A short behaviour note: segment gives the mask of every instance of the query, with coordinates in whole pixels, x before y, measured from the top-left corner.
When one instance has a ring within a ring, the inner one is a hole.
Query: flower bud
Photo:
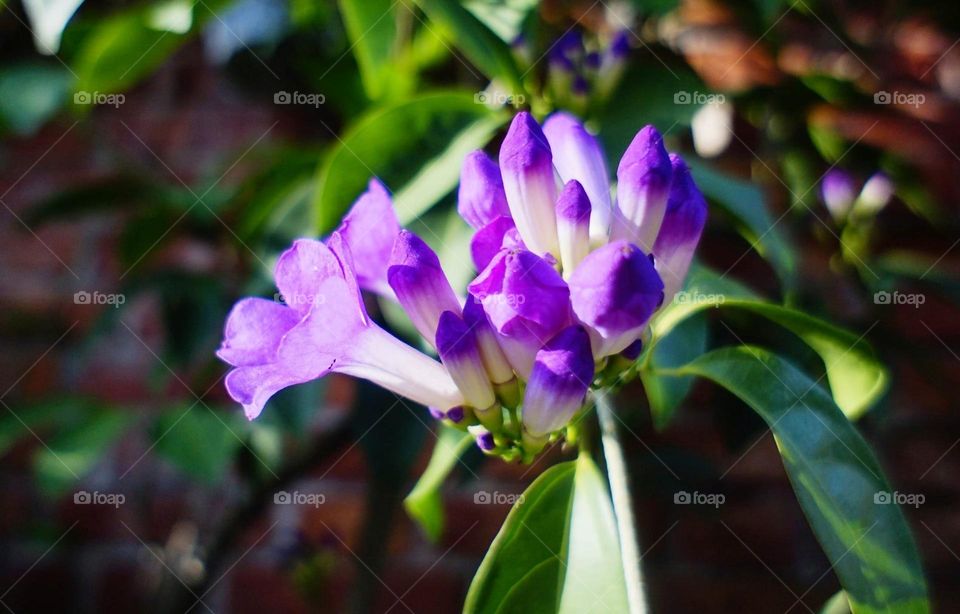
[[[824,176],[821,183],[821,194],[824,202],[832,217],[837,221],[843,221],[849,213],[857,194],[856,182],[852,175],[845,170],[834,168],[827,172]]]
[[[461,171],[457,205],[459,214],[475,229],[479,230],[501,216],[510,216],[499,167],[482,151],[478,150],[469,154],[464,161]]]
[[[551,339],[537,354],[530,378],[525,391],[521,415],[525,438],[541,445],[549,434],[563,427],[583,405],[587,391],[593,379],[595,367],[588,334],[582,327],[575,325],[564,329]]]
[[[590,200],[580,182],[574,179],[568,182],[561,193],[557,205],[557,222],[561,261],[564,277],[568,277],[576,267],[590,251],[590,234],[591,212]]]
[[[467,404],[477,409],[479,414],[481,410],[486,410],[495,404],[496,400],[493,388],[487,376],[473,331],[467,325],[457,314],[446,310],[440,317],[436,335],[436,347],[441,360],[460,390]]]
[[[671,162],[663,144],[663,138],[653,125],[648,125],[638,132],[620,161],[618,169],[617,201],[612,240],[624,239],[637,245],[647,253],[651,251],[663,218],[671,183]]]
[[[617,241],[595,250],[583,261],[570,278],[571,301],[577,318],[588,328],[594,355],[597,359],[623,351],[637,339],[652,315],[662,302],[664,286],[648,256],[635,245],[622,241]]]
[[[667,209],[653,252],[656,260],[656,268],[664,284],[665,301],[672,301],[675,294],[682,286],[706,222],[707,206],[703,196],[695,184],[688,168],[679,156],[671,156],[673,167],[673,177]]]
[[[394,243],[387,274],[389,284],[394,291],[400,303],[421,335],[431,343],[435,338],[440,316],[445,311],[451,311],[459,315],[461,311],[460,304],[442,269],[438,258],[431,248],[421,239],[410,231],[401,230]]]
[[[474,296],[469,296],[463,310],[464,321],[474,334],[486,372],[490,380],[496,387],[508,382],[514,378],[513,370],[502,351],[498,342],[496,333],[491,326],[481,303]]]
[[[527,248],[538,255],[551,254],[555,257],[559,257],[555,210],[557,191],[552,162],[552,153],[546,138],[537,123],[529,113],[521,112],[514,119],[501,147],[499,158],[503,182],[510,211],[522,239]]]
[[[590,216],[590,236],[594,244],[601,244],[606,241],[609,231],[612,206],[610,194],[609,175],[604,154],[598,140],[585,129],[583,125],[568,113],[558,112],[550,116],[544,124],[543,131],[548,140],[553,156],[553,162],[561,178],[565,183],[575,179],[581,184],[589,199],[592,210]]]

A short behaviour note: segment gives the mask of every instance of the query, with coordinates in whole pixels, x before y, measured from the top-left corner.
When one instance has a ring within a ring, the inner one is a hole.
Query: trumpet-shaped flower
[[[463,305],[434,252],[416,235],[400,228],[386,188],[374,179],[327,242],[299,239],[278,260],[274,277],[284,303],[251,297],[238,302],[228,316],[219,356],[232,367],[225,384],[252,420],[276,391],[335,372],[363,378],[429,407],[432,415],[472,434],[482,450],[511,459],[530,459],[581,410],[597,369],[605,369],[598,382],[623,363],[607,359],[615,354],[633,360],[642,352],[647,326],[662,303],[681,287],[706,220],[706,204],[681,158],[667,154],[659,133],[650,125],[639,132],[619,163],[616,206],[612,206],[605,161],[598,140],[568,113],[548,118],[544,131],[528,112],[515,116],[501,148],[498,165],[483,152],[472,152],[463,163],[457,209],[474,230],[469,252],[478,271]],[[399,340],[368,318],[360,292],[367,289],[399,304],[427,343],[438,349],[439,362]]]

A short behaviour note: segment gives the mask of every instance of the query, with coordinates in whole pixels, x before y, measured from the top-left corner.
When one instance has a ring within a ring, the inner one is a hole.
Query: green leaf
[[[399,67],[395,61],[397,41],[397,13],[395,9],[396,3],[389,0],[339,0],[339,6],[360,72],[362,82],[369,99],[376,100],[383,98],[400,82],[402,75]]]
[[[447,426],[441,426],[428,466],[417,482],[414,488],[404,500],[404,505],[408,513],[421,527],[433,543],[441,537],[444,525],[444,513],[440,490],[445,479],[456,465],[462,455],[475,440],[471,435]]]
[[[750,406],[766,421],[774,435],[787,472],[804,513],[848,596],[854,614],[881,612],[930,612],[927,589],[916,547],[899,506],[878,501],[877,494],[893,492],[871,449],[823,389],[789,362],[761,348],[741,346],[715,350],[670,373],[702,376],[726,388]]]
[[[523,95],[522,78],[507,44],[481,22],[457,0],[415,0],[431,20],[452,34],[451,42],[476,66],[490,79],[497,79],[516,96]]]
[[[521,32],[522,24],[532,10],[537,7],[537,0],[469,0],[463,3],[467,9],[502,40],[509,45],[514,41]]]
[[[83,0],[23,0],[23,6],[31,26],[30,30],[34,38],[35,45],[40,53],[47,55],[52,55],[58,52],[63,32],[71,18],[83,2]]]
[[[157,420],[152,429],[155,452],[172,463],[186,473],[208,483],[213,483],[222,479],[236,457],[236,452],[241,443],[240,436],[242,424],[233,414],[216,415],[200,403],[189,408],[167,412]]]
[[[725,175],[696,160],[687,159],[695,180],[703,193],[728,213],[739,226],[739,231],[757,252],[769,262],[779,277],[784,288],[788,293],[795,286],[796,268],[796,257],[792,247],[783,235],[777,220],[772,219],[761,189],[752,183]]]
[[[703,268],[692,273],[685,288],[654,322],[654,339],[663,338],[681,322],[692,315],[711,308],[746,311],[763,317],[789,330],[800,338],[819,355],[825,364],[826,376],[835,401],[850,419],[857,419],[873,405],[886,391],[888,380],[887,370],[865,339],[803,312],[753,298],[743,287],[717,277]],[[713,296],[717,301],[704,300]]]
[[[654,346],[649,359],[651,368],[640,369],[640,375],[650,406],[654,426],[659,430],[665,429],[672,419],[677,408],[687,395],[693,383],[693,377],[664,377],[657,374],[656,369],[679,367],[693,360],[706,350],[707,333],[706,318],[693,316],[681,322],[665,337]]]
[[[435,203],[429,199],[443,197],[439,187],[430,186],[423,177],[424,167],[435,158],[448,161],[436,165],[450,171],[448,150],[459,151],[480,141],[475,123],[490,119],[493,112],[484,105],[475,103],[472,93],[445,91],[424,94],[404,102],[384,106],[365,114],[341,138],[321,166],[314,203],[317,219],[317,234],[325,234],[333,229],[354,200],[364,191],[371,177],[378,176],[391,190],[397,190],[416,177],[409,196],[400,195],[407,220]],[[456,184],[446,179],[439,182],[450,189]],[[426,199],[420,202],[410,202],[413,195]]]
[[[614,518],[605,482],[595,464],[584,454],[577,461],[558,464],[541,474],[529,487],[511,511],[483,561],[470,587],[464,609],[464,613],[525,612],[531,613],[584,612],[601,605],[603,611],[627,612],[626,595]]]

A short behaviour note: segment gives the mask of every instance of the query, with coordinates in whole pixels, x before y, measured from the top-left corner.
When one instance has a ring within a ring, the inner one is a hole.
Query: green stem
[[[601,393],[596,400],[596,407],[600,425],[602,443],[608,479],[610,483],[614,512],[617,524],[630,614],[646,614],[648,610],[645,598],[645,586],[641,567],[635,516],[633,510],[626,462],[618,431],[613,407],[608,398],[607,393]]]

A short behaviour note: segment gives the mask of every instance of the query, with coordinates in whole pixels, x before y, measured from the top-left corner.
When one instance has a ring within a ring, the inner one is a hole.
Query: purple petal
[[[540,127],[529,113],[521,112],[514,119],[501,147],[499,159],[503,182],[510,211],[522,239],[531,251],[540,255],[549,253],[556,257],[559,253],[556,226],[555,205],[557,193],[550,146]]]
[[[435,338],[440,315],[445,311],[451,311],[457,314],[461,312],[460,304],[442,269],[439,260],[433,251],[425,242],[410,231],[401,230],[395,241],[388,269],[388,280],[401,305],[423,337],[432,343]]]
[[[664,285],[649,258],[635,245],[622,241],[617,241],[602,247],[591,253],[574,272],[570,279],[571,302],[578,319],[589,328],[594,354],[598,358],[617,353],[623,350],[638,338],[644,327],[663,299]]]
[[[647,125],[636,135],[622,158],[618,168],[617,209],[613,235],[613,239],[624,239],[636,244],[647,252],[651,251],[662,221],[669,192],[672,171],[670,159],[664,147],[662,137],[653,125]]]
[[[557,112],[550,116],[544,124],[544,133],[549,142],[553,155],[553,162],[561,178],[565,183],[575,179],[581,183],[592,205],[590,228],[591,237],[597,240],[607,236],[610,224],[612,204],[610,194],[609,174],[602,148],[596,137],[589,133],[577,119],[565,112]]]
[[[590,223],[591,205],[586,193],[579,181],[571,180],[564,186],[557,203],[557,222],[561,261],[565,276],[569,275],[590,251]]]
[[[670,302],[682,286],[704,227],[707,215],[707,204],[702,194],[696,185],[686,165],[679,156],[670,156],[673,163],[673,179],[666,213],[652,253],[656,256],[656,267],[664,283],[665,299]]]
[[[274,273],[276,284],[286,304],[301,315],[305,315],[316,302],[326,300],[316,291],[321,281],[331,276],[342,277],[343,273],[341,261],[331,249],[319,241],[308,239],[299,239],[281,255],[276,264]]]
[[[490,408],[496,401],[494,391],[486,373],[474,334],[465,322],[454,312],[446,311],[440,317],[436,337],[436,347],[444,365],[462,393],[467,404],[480,410]]]
[[[463,311],[464,320],[475,336],[488,377],[495,385],[504,384],[515,377],[511,366],[499,345],[496,334],[489,321],[481,303],[472,296],[468,296]]]
[[[509,216],[502,216],[495,219],[476,232],[471,240],[470,250],[472,259],[477,270],[482,271],[503,247],[513,247],[513,237],[517,234],[509,232],[517,230],[513,221]]]
[[[481,229],[499,217],[510,215],[499,167],[483,151],[477,150],[467,156],[462,166],[458,196],[458,213],[475,229]]]
[[[536,439],[542,438],[566,425],[583,403],[594,374],[594,363],[589,337],[582,327],[574,325],[564,329],[555,336],[537,353],[533,370],[525,391],[522,410],[522,420],[525,432]]]
[[[545,260],[526,250],[503,250],[497,254],[487,267],[468,287],[473,298],[481,302],[491,324],[501,337],[498,341],[514,369],[523,377],[529,373],[534,355],[544,342],[572,321],[569,288],[553,267]]]
[[[849,212],[856,198],[858,186],[853,176],[846,171],[838,168],[834,168],[826,173],[821,183],[821,195],[825,204],[833,217],[838,220],[844,219]]]
[[[362,288],[392,298],[393,294],[387,282],[387,267],[393,243],[400,227],[391,198],[387,189],[374,177],[369,183],[368,190],[359,197],[344,218],[338,230],[352,252],[357,278]]]
[[[223,342],[216,355],[233,367],[261,364],[274,359],[283,335],[299,322],[300,316],[295,310],[277,302],[259,298],[249,298],[238,301],[229,314],[226,322]]]

